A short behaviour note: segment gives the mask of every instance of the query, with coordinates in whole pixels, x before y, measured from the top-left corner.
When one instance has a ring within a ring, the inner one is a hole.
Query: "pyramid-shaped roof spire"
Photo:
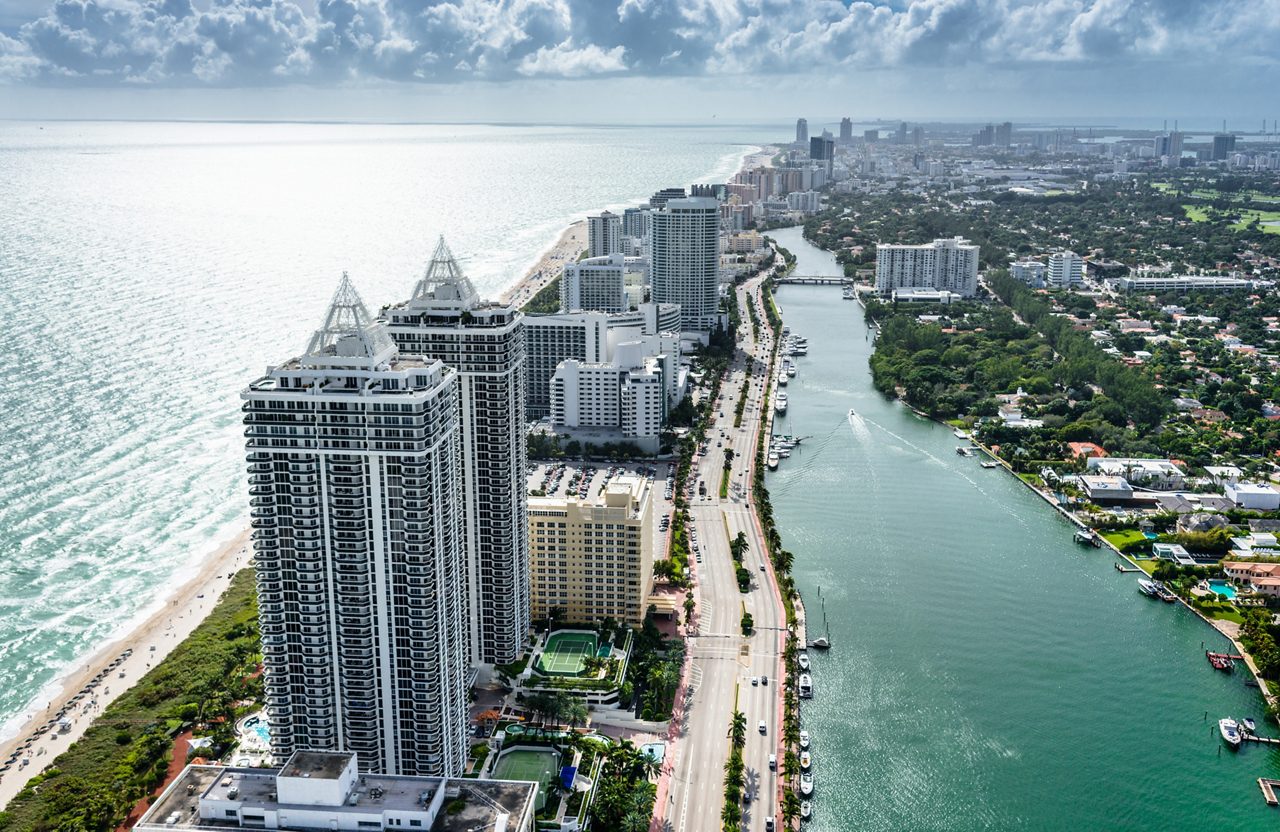
[[[410,301],[410,305],[470,309],[479,304],[479,297],[472,283],[466,276],[441,235],[424,275],[416,284]]]
[[[345,270],[321,324],[310,338],[303,359],[303,363],[347,366],[384,363],[396,355],[396,348],[385,327],[375,319],[363,302]]]

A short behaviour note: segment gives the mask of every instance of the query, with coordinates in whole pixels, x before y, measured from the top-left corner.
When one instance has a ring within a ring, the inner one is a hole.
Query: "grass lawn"
[[[1234,607],[1228,604],[1219,604],[1212,607],[1202,608],[1198,610],[1207,617],[1211,619],[1224,620],[1231,621],[1237,624],[1243,624],[1243,617]]]
[[[1102,536],[1113,545],[1117,548],[1123,551],[1126,545],[1145,540],[1145,536],[1142,532],[1135,529],[1125,529],[1127,530],[1110,531],[1102,532]]]
[[[1233,212],[1240,216],[1240,221],[1231,225],[1232,230],[1242,230],[1256,218],[1260,223],[1280,222],[1280,211],[1267,211],[1252,209],[1243,209]],[[1195,205],[1186,204],[1182,206],[1186,213],[1188,219],[1194,222],[1206,222],[1211,220],[1214,216],[1208,208]],[[1264,233],[1280,234],[1280,225],[1265,225],[1261,226]]]
[[[1143,560],[1136,560],[1137,565],[1149,576],[1153,574],[1155,569],[1159,562],[1154,559],[1147,559]]]

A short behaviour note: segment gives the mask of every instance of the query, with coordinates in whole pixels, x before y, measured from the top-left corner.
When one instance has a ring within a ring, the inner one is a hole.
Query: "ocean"
[[[0,313],[11,368],[0,379],[0,662],[0,737],[12,736],[27,710],[45,701],[62,673],[145,616],[209,554],[248,525],[238,393],[265,368],[300,353],[344,270],[348,272],[371,310],[406,297],[442,233],[483,296],[495,296],[519,279],[570,222],[594,211],[639,203],[661,187],[726,180],[755,146],[789,139],[788,131],[761,127],[627,127],[89,122],[0,122]]]

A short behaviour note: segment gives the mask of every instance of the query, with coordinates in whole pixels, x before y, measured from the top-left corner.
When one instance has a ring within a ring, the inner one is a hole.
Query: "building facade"
[[[282,759],[297,750],[322,749],[356,752],[367,770],[391,774],[450,776],[460,772],[467,756],[468,656],[464,601],[459,578],[465,566],[462,532],[457,373],[440,362],[401,356],[384,326],[373,319],[345,275],[322,323],[302,356],[272,369],[242,392],[267,708],[274,754]]]
[[[951,291],[967,298],[976,294],[979,259],[979,247],[959,237],[935,240],[923,245],[880,244],[876,248],[876,289],[881,296],[889,296],[895,289],[910,288],[925,288]]]
[[[796,125],[795,142],[802,146],[807,146],[809,139],[809,135],[807,119],[803,118],[798,118]]]
[[[588,256],[594,258],[623,253],[622,236],[622,220],[618,215],[606,210],[600,214],[588,217]]]
[[[627,474],[614,479],[599,496],[583,500],[573,497],[532,497],[529,503],[529,530],[531,545],[534,620],[545,620],[556,607],[563,611],[564,620],[585,623],[611,618],[634,627],[642,625],[651,588],[654,553],[653,506],[652,489],[647,479]]]
[[[1024,260],[1015,262],[1010,265],[1010,276],[1025,283],[1032,288],[1043,288],[1045,284],[1046,267],[1043,263],[1033,260]]]
[[[1046,275],[1046,283],[1049,288],[1062,289],[1071,289],[1083,285],[1084,265],[1083,259],[1071,251],[1062,251],[1050,255]]]
[[[651,297],[654,302],[680,305],[682,318],[681,331],[706,332],[715,329],[719,321],[719,263],[720,259],[719,204],[714,198],[672,199],[651,216],[651,256],[650,271]]]
[[[388,331],[403,354],[440,360],[458,373],[462,498],[471,661],[493,665],[513,662],[522,655],[529,629],[528,570],[525,513],[526,485],[525,343],[522,313],[506,304],[482,302],[441,238],[425,273],[408,301],[383,309]]]

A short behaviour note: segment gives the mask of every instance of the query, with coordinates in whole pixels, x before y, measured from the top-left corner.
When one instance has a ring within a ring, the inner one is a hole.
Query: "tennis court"
[[[560,764],[560,753],[552,749],[515,748],[502,753],[494,768],[494,779],[503,780],[515,780],[536,782],[538,786],[537,808],[541,809],[545,802],[547,785],[558,775]]]
[[[580,674],[584,667],[584,659],[595,656],[597,651],[597,637],[592,633],[560,632],[549,636],[546,646],[539,660],[539,668],[548,675],[567,676],[575,676]]]

